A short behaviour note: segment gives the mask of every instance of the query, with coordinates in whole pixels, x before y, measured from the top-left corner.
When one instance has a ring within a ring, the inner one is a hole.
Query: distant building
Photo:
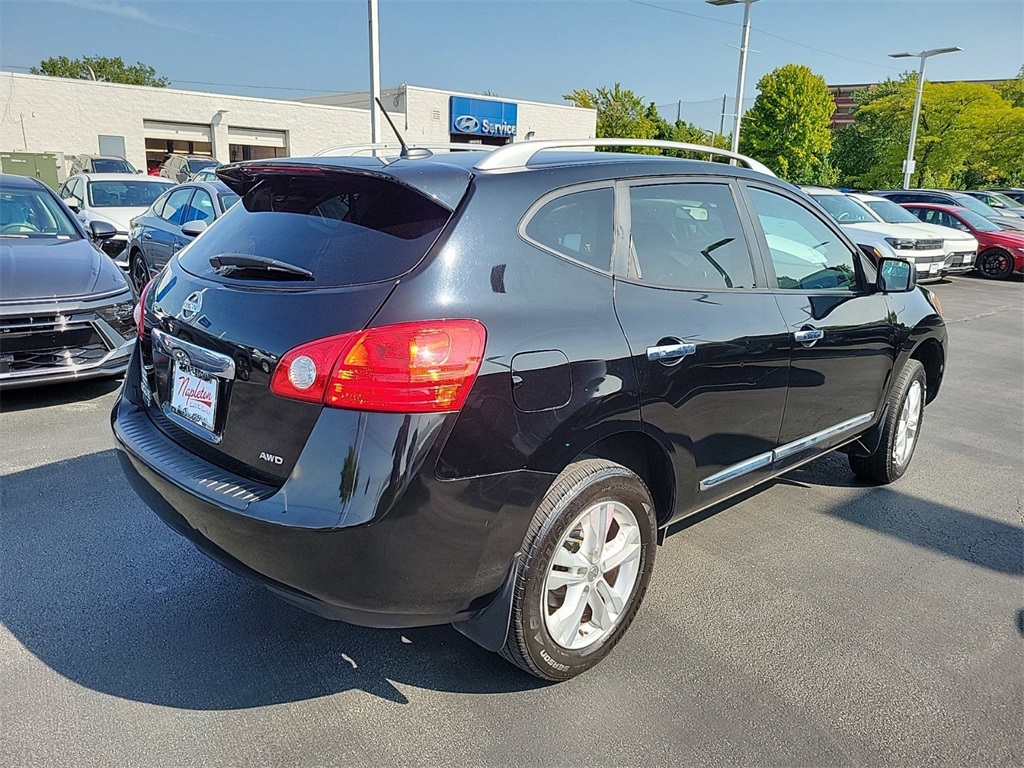
[[[856,109],[855,92],[867,89],[872,90],[878,87],[880,83],[863,83],[859,84],[852,84],[830,85],[828,87],[836,104],[836,110],[832,118],[831,129],[836,130],[844,128],[853,122],[853,116]],[[998,87],[1006,83],[1006,79],[993,80],[938,81],[930,80],[926,82],[947,84],[954,82],[962,82],[986,84]]]

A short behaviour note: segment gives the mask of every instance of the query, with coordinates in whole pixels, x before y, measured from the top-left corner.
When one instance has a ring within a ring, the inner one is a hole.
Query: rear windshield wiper
[[[249,254],[221,254],[210,258],[209,262],[219,274],[226,275],[236,271],[246,271],[278,273],[277,277],[300,278],[311,280],[315,277],[311,271],[273,258]]]

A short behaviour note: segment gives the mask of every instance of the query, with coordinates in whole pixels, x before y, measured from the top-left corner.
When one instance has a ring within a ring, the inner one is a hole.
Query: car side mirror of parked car
[[[112,238],[116,235],[116,228],[111,224],[104,221],[94,220],[89,223],[89,230],[94,240],[104,240]]]
[[[916,285],[916,270],[914,265],[906,260],[884,257],[878,260],[876,284],[878,290],[884,293],[895,293],[912,291]]]
[[[72,211],[77,212],[81,209],[81,200],[74,196],[70,196],[64,200],[65,203]]]
[[[208,228],[206,221],[197,220],[187,222],[181,226],[181,231],[183,235],[190,237],[196,237]]]

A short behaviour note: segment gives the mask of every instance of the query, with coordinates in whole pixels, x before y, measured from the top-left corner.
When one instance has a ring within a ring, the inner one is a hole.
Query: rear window
[[[265,178],[219,219],[215,225],[179,255],[180,264],[191,274],[223,280],[210,264],[211,257],[229,254],[254,255],[278,260],[312,272],[316,286],[335,287],[392,279],[412,269],[426,253],[450,217],[450,211],[418,193],[396,183],[376,178],[345,174],[330,174],[316,177],[272,176]],[[264,282],[256,273],[250,273],[245,282]],[[285,287],[297,285],[294,279],[279,284]]]

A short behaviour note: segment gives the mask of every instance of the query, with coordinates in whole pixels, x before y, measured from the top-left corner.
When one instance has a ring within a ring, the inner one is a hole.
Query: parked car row
[[[920,282],[933,282],[949,276],[974,271],[989,279],[1005,279],[1024,270],[1024,220],[1010,203],[996,199],[990,192],[965,192],[941,190],[889,190],[868,194],[805,186],[805,191],[833,216],[859,246],[876,257],[893,256],[914,262]],[[999,201],[1000,208],[995,209],[982,200]]]

